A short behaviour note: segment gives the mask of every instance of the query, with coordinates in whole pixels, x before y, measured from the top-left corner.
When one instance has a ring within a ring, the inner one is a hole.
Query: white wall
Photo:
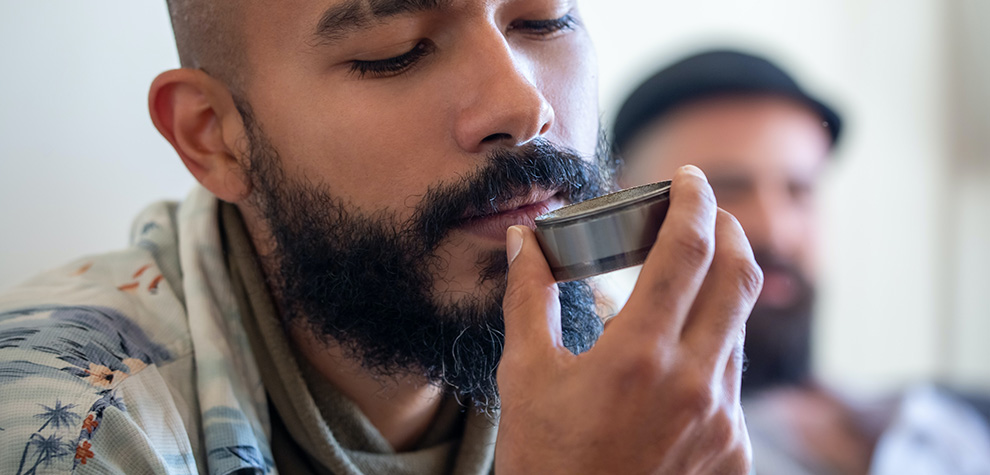
[[[697,0],[690,2],[630,0],[583,0],[584,14],[598,44],[604,118],[610,118],[623,94],[662,63],[704,45],[730,45],[762,51],[789,67],[808,87],[840,108],[847,120],[847,131],[826,190],[825,280],[816,351],[818,368],[827,378],[886,388],[921,378],[943,377],[990,388],[990,352],[982,342],[990,333],[990,154],[986,153],[988,61],[985,46],[990,40],[979,28],[990,20],[985,0],[836,0],[829,2],[782,0]],[[7,2],[0,10],[0,65],[0,218],[0,291],[39,270],[85,254],[122,247],[132,215],[153,199],[182,197],[193,183],[179,161],[151,124],[146,111],[146,88],[157,73],[178,64],[163,0],[79,2],[47,0],[36,2]],[[961,68],[957,55],[968,55],[975,67]]]
[[[39,271],[85,254],[119,248],[126,244],[131,218],[154,199],[183,197],[193,183],[182,165],[152,125],[146,107],[148,86],[157,73],[178,64],[164,1],[102,0],[98,2],[44,1],[4,2],[0,8],[0,59],[0,192],[0,289],[5,289]]]
[[[949,298],[952,327],[946,334],[949,345],[946,369],[953,378],[965,381],[977,381],[986,386],[990,376],[987,339],[990,335],[990,218],[990,31],[986,27],[990,14],[990,2],[983,0],[956,0],[951,3],[949,28],[954,32],[951,56],[955,65],[950,85],[952,104],[950,120],[947,125],[952,136],[953,148],[951,167],[950,220],[949,227],[955,232],[945,246],[948,250],[947,259],[951,264],[946,287]]]

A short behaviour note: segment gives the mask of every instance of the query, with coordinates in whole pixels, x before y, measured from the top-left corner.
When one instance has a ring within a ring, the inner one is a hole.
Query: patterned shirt
[[[141,213],[132,229],[131,245],[126,250],[85,258],[45,273],[0,296],[0,474],[85,473],[225,474],[240,470],[250,473],[274,473],[270,445],[266,395],[238,312],[223,257],[217,222],[217,198],[199,187],[181,204],[158,202]]]

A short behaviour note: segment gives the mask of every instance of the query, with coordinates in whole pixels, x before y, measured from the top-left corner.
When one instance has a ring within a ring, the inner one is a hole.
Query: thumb
[[[562,348],[559,296],[559,290],[533,231],[524,226],[513,226],[507,229],[506,246],[509,265],[506,290],[503,302],[503,310],[505,326],[505,353],[518,352],[544,351],[549,347]]]

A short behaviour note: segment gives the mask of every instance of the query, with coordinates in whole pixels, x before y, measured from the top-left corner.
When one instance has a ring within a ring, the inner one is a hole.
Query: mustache
[[[793,260],[784,257],[779,254],[764,248],[754,248],[754,257],[757,263],[765,273],[774,272],[786,275],[792,279],[798,286],[798,301],[794,305],[809,305],[814,295],[814,288],[811,279],[803,272]],[[759,302],[756,307],[760,307]]]
[[[611,184],[603,168],[598,165],[597,160],[586,160],[573,151],[558,146],[544,139],[538,139],[521,148],[513,149],[496,149],[489,153],[484,166],[459,182],[442,184],[429,188],[412,218],[412,229],[431,251],[436,248],[446,235],[463,222],[465,216],[493,213],[503,209],[510,200],[529,194],[534,190],[550,191],[571,203],[596,197],[611,190]]]
[[[785,273],[803,281],[807,280],[796,264],[790,259],[784,257],[772,251],[766,249],[753,248],[754,256],[757,263],[764,271],[773,271]]]

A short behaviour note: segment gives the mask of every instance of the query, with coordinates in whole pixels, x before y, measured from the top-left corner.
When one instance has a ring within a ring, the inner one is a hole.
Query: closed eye
[[[517,20],[510,24],[508,30],[518,30],[530,35],[546,39],[554,37],[558,34],[573,30],[579,25],[578,19],[569,13],[559,18],[542,20]]]
[[[373,78],[382,78],[395,76],[401,74],[412,67],[422,59],[432,53],[436,49],[435,44],[428,40],[420,40],[410,51],[394,57],[378,60],[355,60],[351,61],[350,72],[357,75],[361,79],[369,76]]]

